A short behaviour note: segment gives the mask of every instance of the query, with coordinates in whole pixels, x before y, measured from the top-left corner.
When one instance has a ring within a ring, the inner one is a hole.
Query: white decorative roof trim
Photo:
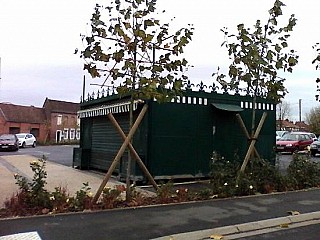
[[[81,110],[77,112],[78,118],[84,118],[100,116],[106,115],[110,113],[121,113],[128,112],[130,111],[130,107],[131,101],[124,101],[126,102],[114,103],[115,104],[102,105],[98,107],[91,108],[83,110]],[[133,105],[133,111],[137,110],[138,104],[144,102],[141,100],[134,100]]]

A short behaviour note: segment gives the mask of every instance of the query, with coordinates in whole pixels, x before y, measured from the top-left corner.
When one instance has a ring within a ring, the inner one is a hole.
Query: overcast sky
[[[1,65],[0,102],[10,102],[15,104],[30,105],[41,107],[46,97],[66,101],[79,102],[82,93],[83,63],[79,56],[74,54],[74,50],[82,46],[80,34],[88,32],[88,24],[96,1],[90,0],[57,0],[53,1],[33,0],[0,0],[0,51]],[[229,65],[226,49],[220,47],[223,40],[223,34],[219,31],[223,27],[228,27],[229,31],[235,33],[237,24],[242,23],[251,27],[257,19],[265,20],[267,16],[267,10],[271,8],[274,0],[196,0],[158,0],[157,10],[167,9],[164,18],[176,17],[174,23],[178,27],[184,27],[188,23],[193,23],[195,30],[193,40],[185,52],[187,60],[195,67],[189,70],[189,76],[191,80],[198,83],[202,80],[207,84],[211,84],[213,80],[211,76],[218,66],[225,68]],[[316,0],[305,1],[299,0],[290,1],[282,0],[288,6],[284,8],[284,20],[288,19],[293,12],[298,20],[288,46],[295,49],[300,57],[298,66],[294,69],[294,73],[288,76],[285,85],[290,92],[285,99],[291,105],[292,113],[292,120],[298,120],[299,99],[302,99],[302,119],[311,107],[319,106],[315,100],[316,88],[315,79],[320,75],[310,63],[316,55],[311,46],[320,41],[318,14],[320,7],[320,2]],[[88,81],[86,88],[91,90],[89,83],[94,83],[86,73]],[[99,1],[106,4],[111,0]]]

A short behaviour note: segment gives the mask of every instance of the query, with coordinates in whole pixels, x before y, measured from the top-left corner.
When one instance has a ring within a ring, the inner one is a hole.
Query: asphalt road
[[[24,148],[20,148],[19,151],[15,152],[1,152],[0,150],[0,156],[9,155],[23,155],[25,154],[34,156],[39,158],[43,156],[44,155],[49,158],[47,160],[51,161],[67,166],[72,166],[73,156],[73,148],[80,147],[77,145],[53,145],[51,146],[38,146],[35,148],[30,147]],[[292,159],[292,155],[290,154],[278,154],[277,157],[277,161],[279,165],[280,170],[284,171],[289,165]],[[314,161],[319,162],[320,162],[320,155],[316,155],[318,156],[310,158]]]
[[[31,155],[40,158],[44,155],[48,158],[49,161],[51,161],[67,166],[72,166],[73,158],[73,148],[78,147],[80,147],[77,145],[54,145],[50,146],[38,146],[34,148],[31,147],[21,148],[17,151],[12,152],[4,151],[0,151],[0,156],[11,155]]]
[[[22,232],[37,231],[42,239],[140,239],[148,239],[181,232],[185,232],[260,220],[278,217],[287,216],[287,211],[297,211],[304,213],[315,211],[320,211],[320,190],[305,191],[290,193],[242,198],[224,199],[175,205],[140,208],[107,210],[108,211],[61,215],[26,218],[19,218],[7,220],[0,220],[0,236]],[[79,146],[61,145],[59,146],[39,146],[32,148],[21,149],[17,152],[0,152],[0,156],[7,155],[27,154],[39,157],[46,155],[49,160],[72,167],[72,156],[73,148]],[[273,233],[269,235],[259,235],[247,239],[317,239],[308,236],[319,236],[319,226],[315,225],[304,228],[291,229]],[[292,155],[279,155],[280,168],[285,168],[292,159]],[[319,156],[312,160],[319,161]]]
[[[314,190],[265,195],[246,197],[214,200],[181,204],[125,209],[118,209],[95,212],[78,213],[27,218],[0,219],[0,236],[18,233],[36,231],[40,235],[41,239],[47,240],[56,239],[96,239],[121,240],[125,239],[140,240],[148,239],[180,233],[207,229],[280,217],[288,216],[288,211],[298,211],[301,213],[308,213],[320,210],[320,190]],[[306,239],[304,238],[285,238],[288,239]],[[319,236],[320,229],[317,230]]]

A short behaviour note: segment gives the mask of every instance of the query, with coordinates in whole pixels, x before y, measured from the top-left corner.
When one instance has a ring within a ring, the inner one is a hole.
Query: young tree
[[[189,23],[188,27],[182,28],[172,32],[168,23],[161,24],[159,19],[156,19],[156,4],[157,0],[115,0],[105,7],[97,4],[92,15],[91,22],[91,33],[82,37],[85,47],[80,56],[85,60],[84,69],[88,71],[93,78],[98,78],[102,81],[101,86],[110,86],[117,89],[120,96],[128,94],[131,98],[131,102],[135,99],[139,98],[146,99],[155,99],[159,102],[168,101],[180,93],[183,86],[183,81],[187,80],[185,73],[188,61],[180,55],[184,52],[185,46],[190,42],[193,34],[193,27]],[[130,180],[131,156],[129,150],[127,173],[127,198],[130,198]],[[130,113],[130,128],[131,128],[133,120],[131,103]]]
[[[279,102],[285,95],[287,91],[284,85],[285,78],[279,76],[279,71],[292,72],[294,67],[298,61],[298,57],[293,50],[288,50],[288,40],[291,32],[296,24],[296,18],[292,14],[284,27],[278,27],[278,21],[282,13],[282,7],[285,6],[281,1],[276,0],[272,8],[268,11],[269,17],[264,25],[261,20],[257,20],[253,28],[249,28],[242,24],[237,24],[237,34],[229,34],[227,27],[220,30],[224,33],[226,40],[221,44],[227,48],[229,57],[232,61],[229,67],[228,75],[230,79],[226,80],[226,74],[217,74],[217,80],[225,91],[231,90],[237,92],[243,92],[253,97],[253,105],[251,130],[252,139],[255,131],[256,117],[256,97],[263,97]]]
[[[184,51],[184,47],[190,42],[193,34],[193,29],[190,24],[186,27],[171,33],[168,23],[161,24],[160,20],[156,19],[156,0],[115,0],[105,7],[97,4],[92,15],[91,22],[91,33],[87,35],[81,35],[85,45],[85,49],[81,51],[81,58],[85,59],[84,69],[88,71],[93,78],[98,78],[102,81],[101,86],[110,86],[115,87],[120,95],[129,94],[134,98],[144,98],[151,99],[155,98],[159,101],[166,101],[179,94],[182,87],[182,82],[188,78],[185,74],[188,61],[180,56]]]

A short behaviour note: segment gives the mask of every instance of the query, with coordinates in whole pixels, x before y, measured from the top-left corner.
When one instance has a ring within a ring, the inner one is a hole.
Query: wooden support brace
[[[251,138],[248,132],[242,119],[240,115],[241,114],[236,114],[236,116],[239,122],[241,128],[246,136],[248,140],[251,140]],[[259,154],[255,147],[253,149],[254,153],[258,159],[261,159]]]
[[[138,154],[130,142],[129,141],[128,147],[134,158],[137,162],[141,169],[149,180],[155,189],[156,190],[160,189],[159,188],[154,179],[139,156]],[[126,138],[126,136],[117,122],[113,115],[111,113],[107,115],[109,119],[121,136],[124,141]]]
[[[147,110],[148,106],[146,103],[143,107],[136,120],[129,132],[125,140],[119,150],[117,154],[107,172],[103,180],[94,197],[92,201],[94,203],[96,203],[102,192],[107,183],[111,177],[114,170],[119,161],[128,145],[144,116]]]
[[[254,146],[261,130],[265,120],[267,116],[267,114],[268,113],[264,112],[261,119],[260,120],[259,124],[249,146],[248,150],[242,165],[240,171],[240,172],[244,172],[245,169],[254,148]]]

